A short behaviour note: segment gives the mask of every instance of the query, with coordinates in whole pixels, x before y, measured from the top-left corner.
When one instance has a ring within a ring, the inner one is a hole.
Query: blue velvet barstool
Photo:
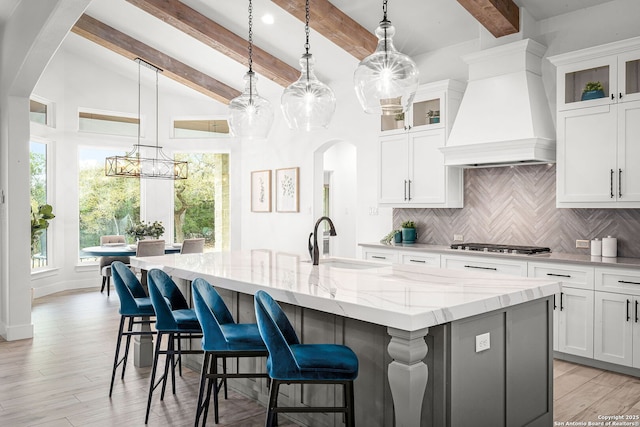
[[[267,411],[266,426],[275,426],[277,412],[334,412],[345,413],[345,426],[355,426],[353,382],[358,374],[358,360],[356,355],[348,346],[332,344],[301,344],[293,327],[277,302],[266,291],[258,291],[255,295],[255,308],[259,331],[268,349],[267,370],[271,379],[270,393]],[[280,384],[291,384],[289,383],[310,384],[341,384],[344,388],[344,405],[340,407],[279,407],[277,403]]]
[[[212,388],[214,399],[214,420],[218,424],[218,392],[223,384],[227,399],[226,378],[269,378],[268,373],[240,373],[227,373],[226,362],[227,357],[268,357],[268,351],[259,333],[257,324],[239,324],[235,322],[225,303],[212,285],[202,278],[196,278],[192,283],[192,291],[196,313],[203,331],[202,348],[204,352],[195,424],[198,427],[201,415],[203,427],[206,423]],[[218,373],[218,358],[222,358],[223,364],[223,373]],[[205,385],[207,390],[205,398],[204,394]]]
[[[117,369],[122,363],[122,371],[121,378],[124,379],[126,366],[130,345],[130,341],[132,336],[150,335],[156,333],[150,330],[133,330],[134,325],[150,324],[156,322],[149,318],[155,316],[155,312],[150,299],[147,295],[144,289],[135,275],[124,262],[114,261],[111,265],[111,273],[116,291],[120,301],[120,307],[119,311],[121,316],[112,373],[109,395],[111,398]],[[122,336],[126,336],[125,352],[122,358],[119,357]],[[125,319],[129,319],[127,331],[124,331]]]
[[[181,355],[186,354],[202,354],[203,350],[181,350],[181,339],[202,338],[202,330],[194,309],[191,309],[174,281],[164,271],[157,269],[151,269],[148,273],[148,285],[151,301],[156,314],[156,321],[155,326],[157,334],[145,419],[145,424],[148,423],[152,397],[155,388],[162,382],[161,401],[164,397],[169,371],[171,367],[172,391],[175,395],[175,369],[177,364],[181,373]],[[162,354],[166,355],[164,371],[163,376],[156,381],[156,370],[159,358]],[[169,336],[166,350],[161,350],[162,339],[165,334]]]

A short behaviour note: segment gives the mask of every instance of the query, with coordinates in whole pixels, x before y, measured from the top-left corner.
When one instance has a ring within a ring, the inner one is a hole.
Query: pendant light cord
[[[141,133],[141,59],[139,58],[136,60],[138,64],[138,129],[138,133],[137,137],[138,141],[138,146],[140,145]]]
[[[309,25],[310,17],[310,11],[309,0],[306,0],[305,13],[305,30],[306,40],[305,44],[306,58],[306,67],[307,85],[309,81],[309,55],[310,45],[309,41],[310,31]]]
[[[248,10],[249,14],[248,25],[249,29],[248,38],[248,60],[250,80],[249,81],[249,105],[253,104],[253,81],[252,74],[253,76],[252,65],[252,58],[253,36],[252,28],[253,22],[252,17],[253,13],[252,0],[249,0],[249,5]]]
[[[159,73],[157,67],[155,71],[156,83],[156,124],[155,122],[156,128],[156,158],[159,158],[159,103],[159,76],[158,78]]]
[[[387,1],[389,0],[383,0],[383,19],[382,23],[385,23],[384,28],[384,43],[385,61],[386,63],[387,58],[387,54],[388,50],[387,45],[387,38],[388,40],[387,33],[387,27],[386,23],[388,23],[387,16]]]

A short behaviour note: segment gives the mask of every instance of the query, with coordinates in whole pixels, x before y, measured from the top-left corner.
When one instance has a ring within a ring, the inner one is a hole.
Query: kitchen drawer
[[[594,267],[584,266],[569,264],[541,263],[539,262],[528,262],[528,277],[544,278],[561,281],[564,288],[567,287],[593,290],[595,278]]]
[[[640,295],[640,270],[635,269],[596,267],[595,270],[595,290],[634,295]]]
[[[466,256],[448,255],[441,255],[441,268],[460,269],[469,271],[490,272],[501,274],[515,275],[527,277],[527,261],[501,260],[497,260],[490,258]]]
[[[389,250],[374,248],[376,249],[368,248],[363,248],[363,257],[365,260],[369,260],[384,263],[389,263],[389,264],[397,262],[397,250]]]
[[[400,263],[405,264],[422,265],[434,267],[439,268],[441,263],[441,258],[439,254],[428,253],[420,252],[412,252],[398,251],[400,260]]]

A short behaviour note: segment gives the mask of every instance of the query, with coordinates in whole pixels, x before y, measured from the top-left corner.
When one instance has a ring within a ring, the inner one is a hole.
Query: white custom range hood
[[[445,165],[467,167],[487,167],[543,163],[554,163],[556,155],[555,140],[555,131],[541,76],[541,59],[547,48],[532,40],[527,39],[478,52],[463,58],[469,65],[469,81],[446,146],[440,149],[444,153]]]

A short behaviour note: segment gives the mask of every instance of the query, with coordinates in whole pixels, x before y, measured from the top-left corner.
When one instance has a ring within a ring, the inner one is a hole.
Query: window
[[[227,119],[214,119],[190,120],[186,119],[184,120],[174,120],[173,124],[174,134],[174,138],[200,138],[223,137],[229,137],[230,135],[229,127]]]
[[[33,95],[30,99],[30,121],[32,122],[41,124],[47,126],[53,126],[53,103],[49,101],[42,98]]]
[[[124,235],[126,227],[140,219],[140,181],[136,179],[106,177],[104,171],[105,158],[114,155],[124,155],[122,151],[114,149],[99,149],[84,147],[79,147],[79,179],[78,186],[79,208],[79,248],[100,245],[100,235]]]
[[[48,169],[47,158],[47,143],[44,142],[30,141],[30,201],[32,210],[37,211],[39,206],[47,203],[47,173]],[[47,230],[41,234],[40,238],[32,245],[31,262],[32,268],[46,267],[48,264],[48,247]]]
[[[116,113],[84,110],[79,112],[79,131],[120,136],[138,136],[138,132],[140,119],[135,115],[124,113]]]
[[[189,162],[189,179],[174,182],[174,236],[176,242],[181,242],[187,238],[205,237],[205,251],[229,249],[229,181],[228,177],[229,155],[216,153],[176,153],[175,159]]]

